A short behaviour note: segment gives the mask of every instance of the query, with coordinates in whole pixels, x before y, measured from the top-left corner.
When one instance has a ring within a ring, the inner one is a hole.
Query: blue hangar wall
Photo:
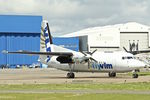
[[[40,49],[40,36],[41,30],[42,16],[33,16],[15,15],[0,15],[0,65],[16,65],[33,64],[31,63],[37,62],[38,57],[39,56],[18,55],[20,54],[2,54],[2,51],[5,50],[11,51],[24,50],[35,51],[39,51]]]
[[[66,37],[53,37],[53,43],[56,45],[66,48],[76,51],[79,51],[79,38],[77,37],[68,37],[70,38]]]

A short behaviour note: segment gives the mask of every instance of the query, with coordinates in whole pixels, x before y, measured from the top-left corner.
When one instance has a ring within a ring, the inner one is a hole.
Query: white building
[[[140,49],[138,50],[148,49],[150,46],[150,27],[145,25],[140,24],[135,22],[128,22],[130,23],[123,24],[111,25],[107,26],[99,27],[90,28],[68,34],[67,34],[62,37],[79,37],[80,41],[80,50],[84,50],[85,51],[89,49],[91,51],[95,50],[96,49],[104,51],[121,50],[123,46],[127,48],[127,50],[130,50],[132,45],[133,48],[131,49]]]

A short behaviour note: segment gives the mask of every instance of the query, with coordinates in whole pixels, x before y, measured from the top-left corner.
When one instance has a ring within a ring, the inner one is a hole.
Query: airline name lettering
[[[92,63],[92,68],[95,69],[99,69],[97,70],[104,69],[113,69],[113,68],[112,64],[108,64],[104,62],[105,63],[101,63],[100,62],[96,63]]]

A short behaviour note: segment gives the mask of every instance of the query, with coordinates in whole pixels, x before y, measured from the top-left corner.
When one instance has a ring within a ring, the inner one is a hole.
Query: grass
[[[82,89],[87,90],[93,89],[96,90],[100,90],[98,89],[103,90],[150,90],[150,83],[148,82],[144,82],[140,83],[127,83],[113,84],[109,83],[101,84],[27,84],[11,85],[0,85],[0,90],[84,90]]]
[[[149,76],[150,74],[150,72],[139,72],[139,74],[138,72],[139,76]]]
[[[150,76],[150,72],[138,72],[137,74],[140,76]],[[128,75],[132,76],[132,73],[130,72],[129,71]]]
[[[3,94],[4,93],[0,94],[0,100],[134,100],[132,99],[137,100],[148,100],[150,99],[150,95],[143,95],[131,94],[133,95],[129,94],[65,94],[57,93],[53,94],[55,93],[45,94],[28,94],[18,93],[19,94],[12,93],[7,93]]]
[[[134,100],[132,99],[139,100],[148,100],[150,99],[150,95],[144,94],[114,94],[116,93],[110,94],[99,94],[81,93],[1,93],[0,96],[0,100]],[[131,83],[113,84],[109,83],[105,84],[29,84],[11,85],[0,85],[0,90],[84,90],[90,90],[88,89],[95,90],[99,90],[97,89],[106,90],[142,90],[140,91],[146,90],[150,90],[150,83],[146,82],[142,83]]]

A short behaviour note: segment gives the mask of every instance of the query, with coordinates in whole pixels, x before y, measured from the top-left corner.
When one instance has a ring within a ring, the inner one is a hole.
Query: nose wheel
[[[75,76],[75,74],[73,73],[67,73],[67,78],[74,78]]]
[[[138,78],[138,74],[137,73],[133,73],[132,76],[134,78]]]
[[[116,77],[116,73],[114,72],[109,72],[108,75],[110,77]]]
[[[137,70],[133,70],[132,78],[133,77],[134,78],[138,78],[138,74],[137,73],[138,71]]]

